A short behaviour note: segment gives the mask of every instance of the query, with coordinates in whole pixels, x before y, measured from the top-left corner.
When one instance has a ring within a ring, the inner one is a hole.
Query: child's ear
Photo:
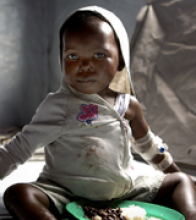
[[[118,71],[122,71],[122,70],[125,66],[124,60],[123,59],[121,55],[120,54],[119,62]]]

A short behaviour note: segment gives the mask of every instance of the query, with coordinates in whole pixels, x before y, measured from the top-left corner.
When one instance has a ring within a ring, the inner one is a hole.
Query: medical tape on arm
[[[150,129],[147,134],[143,138],[136,140],[132,139],[131,141],[133,149],[142,156],[142,158],[148,162],[150,164],[156,169],[163,171],[169,167],[172,164],[173,160],[173,159],[168,151],[167,153],[168,147],[164,142],[163,144],[163,140],[157,136],[156,137]],[[156,164],[155,164],[150,161],[160,154],[164,154],[164,158],[160,163]]]

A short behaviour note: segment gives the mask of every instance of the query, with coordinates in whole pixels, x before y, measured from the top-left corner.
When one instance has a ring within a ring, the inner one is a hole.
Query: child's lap
[[[162,184],[164,179],[165,179],[166,175],[161,173],[155,173],[155,175],[151,176],[139,176],[136,178],[134,186],[130,191],[123,199],[128,199],[140,201],[147,202],[151,203],[156,196],[158,192],[158,191]]]
[[[28,184],[32,185],[36,187],[42,191],[48,196],[50,197],[50,198],[54,203],[60,214],[62,214],[66,211],[65,206],[72,201],[76,200],[76,197],[70,192],[64,188],[56,184],[51,181],[42,180],[38,179],[36,182],[32,182]]]
[[[131,188],[129,193],[127,193],[124,197],[116,199],[113,200],[115,201],[125,199],[135,200],[139,201],[148,202],[152,202],[156,195],[166,175],[162,174],[157,174],[157,173],[153,176],[140,176],[136,178],[135,182],[134,187]],[[45,193],[50,197],[54,203],[60,214],[62,215],[66,211],[65,206],[72,201],[73,201],[81,199],[81,198],[75,196],[68,190],[50,181],[41,180],[37,179],[39,180],[36,182],[28,183],[38,188]]]

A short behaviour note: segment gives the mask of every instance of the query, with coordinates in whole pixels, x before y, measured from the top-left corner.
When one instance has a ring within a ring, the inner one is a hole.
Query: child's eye
[[[101,59],[105,57],[105,55],[101,53],[97,53],[94,55],[96,59]]]
[[[70,60],[77,60],[78,59],[78,55],[76,54],[71,54],[66,57]]]

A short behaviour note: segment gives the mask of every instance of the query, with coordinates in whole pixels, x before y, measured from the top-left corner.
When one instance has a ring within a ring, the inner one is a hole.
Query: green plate
[[[101,206],[105,205],[105,207],[116,208],[117,208],[120,206],[121,208],[125,207],[129,207],[131,205],[135,205],[145,209],[147,213],[147,217],[152,217],[159,218],[163,220],[185,220],[184,216],[178,212],[172,209],[171,209],[161,206],[153,204],[135,201],[123,200],[125,201],[121,201],[110,203],[101,204]],[[98,207],[100,206],[95,203],[88,203],[84,201],[76,201],[66,205],[66,208],[68,212],[72,214],[75,218],[82,220],[86,220],[88,218],[84,218],[84,212],[82,207],[86,205],[89,205]]]

